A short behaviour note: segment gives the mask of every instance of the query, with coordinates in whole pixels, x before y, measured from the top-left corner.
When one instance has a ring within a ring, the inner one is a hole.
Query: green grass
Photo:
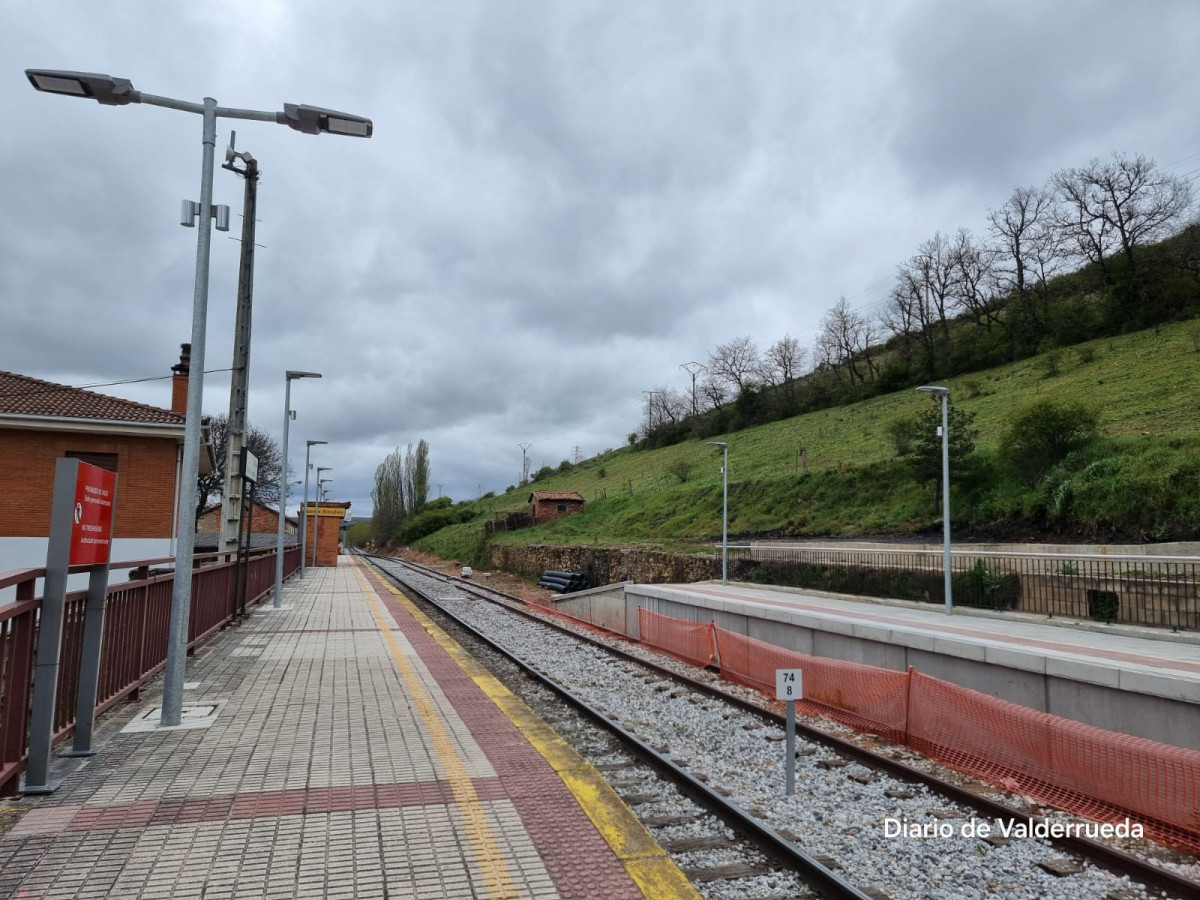
[[[973,529],[1017,525],[1074,533],[1117,534],[1148,539],[1185,536],[1200,530],[1200,421],[1194,409],[1200,392],[1200,358],[1192,339],[1195,322],[1186,322],[1058,350],[1058,375],[1048,376],[1045,355],[947,380],[956,405],[977,416],[979,473],[955,482],[953,520]],[[897,417],[912,417],[934,400],[911,389],[712,438],[729,442],[731,534],[847,535],[914,532],[927,529],[941,518],[931,488],[915,483],[886,440],[885,425]],[[478,544],[483,522],[498,512],[525,508],[530,490],[573,490],[587,498],[587,512],[521,531],[497,534],[500,542],[664,546],[720,538],[720,451],[698,440],[654,450],[621,449],[581,463],[570,471],[481,502],[479,519],[437,532],[417,544],[424,550],[455,558],[469,558]],[[1017,485],[1000,473],[994,456],[1008,422],[1017,410],[1040,398],[1081,402],[1097,410],[1104,440],[1060,466],[1039,486]],[[682,484],[667,470],[672,461],[681,457],[693,463],[690,480]],[[808,474],[801,473],[800,449],[806,447]]]

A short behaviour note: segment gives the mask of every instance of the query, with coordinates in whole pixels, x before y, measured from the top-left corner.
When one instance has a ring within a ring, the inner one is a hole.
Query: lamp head
[[[950,392],[949,387],[927,385],[918,387],[915,390],[919,392],[929,393],[938,396],[948,396]]]
[[[318,107],[284,103],[284,112],[277,114],[277,121],[305,134],[317,134],[325,132],[349,136],[369,138],[373,132],[373,122],[367,118]]]
[[[307,440],[306,445],[310,447],[317,445],[325,445],[329,442],[321,440]]]
[[[287,370],[285,373],[287,380],[292,380],[302,378],[320,378],[323,376],[319,373],[303,371]]]
[[[32,86],[39,91],[94,99],[105,105],[122,105],[139,101],[139,96],[128,79],[112,77],[106,74],[77,72],[60,70],[26,69],[25,73]]]

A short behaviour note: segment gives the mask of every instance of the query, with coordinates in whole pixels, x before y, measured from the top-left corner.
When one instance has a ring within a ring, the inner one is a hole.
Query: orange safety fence
[[[723,678],[774,695],[776,668],[802,668],[804,698],[797,706],[858,729],[885,736],[958,770],[1056,808],[1102,822],[1130,821],[1142,825],[1145,837],[1200,855],[1200,752],[1108,730],[1022,706],[929,676],[911,668],[905,672],[800,653],[711,625],[666,616],[638,608],[642,642],[699,666],[711,663],[714,641]]]
[[[709,623],[699,623],[658,614],[639,606],[639,625],[641,641],[693,665],[703,667],[714,661],[713,625]]]
[[[1177,747],[1100,728],[1025,707],[937,679],[910,668],[909,744],[912,748],[957,769],[1058,808],[1102,822],[1121,822],[1127,817],[1142,824],[1147,837],[1200,854],[1200,751]]]
[[[798,668],[803,669],[802,700],[797,702],[797,708],[826,716],[854,728],[878,734],[894,741],[903,742],[907,717],[908,674],[853,662],[813,656],[771,644],[714,626],[722,676],[731,681],[761,690],[773,696],[775,691],[775,669]]]

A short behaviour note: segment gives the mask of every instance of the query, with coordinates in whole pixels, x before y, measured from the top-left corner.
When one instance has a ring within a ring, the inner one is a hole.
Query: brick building
[[[351,506],[351,502],[310,501],[305,509],[307,524],[307,531],[305,542],[309,561],[311,565],[314,551],[314,531],[316,534],[316,566],[336,566],[342,534],[342,526]]]
[[[256,537],[251,540],[252,546],[261,546],[272,543],[277,540],[278,530],[278,511],[255,500],[253,513],[251,517],[248,508],[246,513],[252,536],[266,535],[271,537],[269,542]],[[219,545],[222,506],[218,504],[205,509],[196,520],[196,549],[216,550]],[[299,542],[299,530],[298,519],[289,516],[285,518],[284,531],[286,544]],[[243,535],[247,525],[243,522]]]
[[[529,498],[531,516],[535,525],[566,515],[576,514],[584,512],[585,498],[577,492],[565,492],[533,491]]]
[[[173,370],[172,409],[160,408],[0,370],[0,570],[44,566],[48,540],[56,459],[72,456],[119,474],[112,549],[113,561],[173,556],[184,428],[189,354],[186,350]],[[211,448],[200,456],[202,469],[212,470]]]

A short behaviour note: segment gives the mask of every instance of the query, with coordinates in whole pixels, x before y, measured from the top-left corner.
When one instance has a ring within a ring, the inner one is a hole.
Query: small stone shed
[[[529,495],[530,513],[535,525],[563,516],[584,512],[585,499],[580,493],[571,492],[534,491]]]

